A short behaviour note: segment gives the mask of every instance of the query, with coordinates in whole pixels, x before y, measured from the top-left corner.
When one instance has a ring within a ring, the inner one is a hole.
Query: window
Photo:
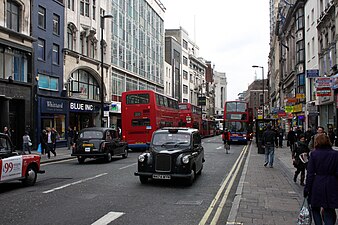
[[[73,32],[70,28],[69,26],[67,29],[67,48],[71,50],[75,50],[73,49],[74,47],[74,45]]]
[[[81,15],[89,17],[89,0],[80,0],[80,15]]]
[[[52,60],[53,64],[58,65],[59,65],[59,45],[55,44],[53,44]]]
[[[84,0],[81,0],[80,3],[80,15],[84,15]]]
[[[38,45],[37,58],[41,60],[45,60],[45,40],[39,38],[38,41]]]
[[[47,28],[46,27],[46,9],[41,6],[39,6],[38,11],[38,26],[43,29]]]
[[[38,84],[39,88],[44,89],[52,90],[57,91],[58,89],[58,78],[48,76],[48,75],[39,74],[39,79]]]
[[[188,72],[184,70],[183,71],[183,79],[188,80]]]
[[[188,61],[187,57],[183,56],[183,64],[187,66],[188,65]]]
[[[186,40],[183,40],[183,48],[187,50],[188,48],[188,44]]]
[[[67,4],[68,9],[72,9],[70,10],[74,11],[74,0],[68,0],[68,6]]]
[[[57,14],[53,14],[53,33],[57,35],[61,34],[60,33],[60,18]]]
[[[183,85],[183,92],[184,94],[188,94],[188,86],[187,85]]]
[[[71,76],[73,80],[70,85],[70,91],[69,95],[75,97],[83,99],[88,99],[99,100],[100,87],[96,80],[91,74],[86,71],[82,70],[77,70],[77,71],[71,74]]]
[[[19,5],[14,2],[10,1],[7,1],[7,28],[8,28],[17,32],[19,32],[20,10],[20,9]]]
[[[93,0],[92,13],[92,17],[94,21],[96,18],[96,0]]]

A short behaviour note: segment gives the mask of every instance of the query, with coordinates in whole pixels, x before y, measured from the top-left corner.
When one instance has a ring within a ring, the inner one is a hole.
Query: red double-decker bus
[[[230,141],[233,142],[243,142],[246,144],[250,139],[250,135],[252,131],[252,110],[248,107],[248,103],[247,103],[243,101],[227,101],[225,102],[224,111],[224,128],[227,128],[230,133],[231,133],[230,137]]]
[[[128,142],[128,147],[132,149],[143,148],[143,149],[148,147],[147,142],[150,142],[154,131],[162,127],[167,127],[178,126],[179,119],[178,102],[177,100],[159,93],[157,93],[151,90],[135,90],[122,93],[121,109],[122,123],[122,137]]]
[[[201,108],[190,103],[179,103],[179,113],[180,117],[179,126],[183,127],[187,127],[194,128],[201,130],[202,122],[202,112]]]

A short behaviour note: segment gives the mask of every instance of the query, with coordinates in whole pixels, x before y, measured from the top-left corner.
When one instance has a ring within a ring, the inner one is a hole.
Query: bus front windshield
[[[248,128],[247,123],[245,122],[227,122],[225,125],[225,126],[231,133],[246,132],[247,132]]]

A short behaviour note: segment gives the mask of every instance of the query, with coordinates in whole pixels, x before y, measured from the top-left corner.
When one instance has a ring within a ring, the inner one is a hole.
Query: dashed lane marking
[[[106,225],[110,223],[118,218],[124,214],[126,213],[120,212],[109,212],[98,220],[91,224],[92,225]]]
[[[101,173],[103,174],[99,174],[93,177],[91,177],[84,179],[71,183],[58,187],[42,192],[45,194],[53,192],[67,187],[78,184],[82,183],[86,181],[94,179],[108,174],[109,173]]]

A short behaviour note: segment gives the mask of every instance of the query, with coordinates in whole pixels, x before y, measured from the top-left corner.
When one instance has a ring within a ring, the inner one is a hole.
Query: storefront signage
[[[295,98],[288,98],[287,97],[286,102],[291,103],[296,103],[297,101],[297,99]]]
[[[338,89],[338,74],[335,75],[331,77],[332,81],[332,89]]]
[[[318,77],[317,79],[316,77],[315,86],[317,88],[331,88],[332,86],[332,81],[330,77]]]
[[[296,93],[296,99],[304,99],[305,98],[305,94],[298,93],[297,95]]]
[[[52,99],[42,98],[41,101],[41,109],[42,113],[56,113],[65,112],[67,109],[67,101],[62,100],[58,99]]]
[[[121,102],[114,102],[114,101],[110,104],[109,111],[109,112],[116,113],[121,113]]]
[[[315,78],[319,77],[319,70],[313,69],[315,70],[306,70],[306,77],[309,78]]]
[[[294,113],[298,112],[302,112],[302,107],[303,109],[302,105],[303,106],[302,104],[296,104],[298,105],[294,105],[293,110]]]
[[[289,113],[293,112],[293,107],[295,106],[285,106],[285,112]]]
[[[75,112],[91,112],[98,111],[99,107],[95,107],[95,105],[93,104],[88,103],[74,102],[70,102],[69,105],[69,110]]]
[[[198,106],[206,106],[206,97],[204,96],[200,97],[198,97]]]
[[[331,88],[317,88],[316,91],[316,96],[331,96]]]

